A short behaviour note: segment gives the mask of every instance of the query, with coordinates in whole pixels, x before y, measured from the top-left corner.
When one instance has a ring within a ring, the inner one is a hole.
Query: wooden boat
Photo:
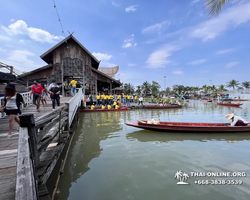
[[[145,108],[150,109],[163,109],[176,108],[180,108],[183,106],[178,104],[177,104],[174,104],[170,105],[161,105],[163,106],[157,105],[151,105],[153,106],[149,105],[145,106]]]
[[[243,104],[237,103],[228,103],[220,102],[222,103],[217,103],[217,105],[228,106],[234,106],[238,107],[242,105]]]
[[[130,110],[130,108],[126,107],[122,107],[124,108],[114,109],[103,109],[105,110],[101,109],[92,109],[94,110],[88,109],[80,109],[80,112],[104,112],[119,111],[123,111]]]
[[[201,99],[201,101],[212,102],[212,100],[210,99]]]
[[[166,131],[174,132],[172,131],[189,132],[238,132],[250,132],[250,123],[248,123],[248,126],[228,126],[231,124],[227,123],[198,123],[178,122],[158,122],[161,124],[147,124],[147,121],[143,120],[138,120],[137,123],[132,123],[126,122],[126,125],[144,129],[152,130],[157,131],[163,131],[168,132]]]

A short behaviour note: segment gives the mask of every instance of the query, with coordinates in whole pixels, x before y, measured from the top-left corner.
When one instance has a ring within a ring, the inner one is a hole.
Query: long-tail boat
[[[96,109],[90,110],[92,109],[80,109],[80,112],[104,112],[119,111],[124,111],[129,110],[131,109],[127,107],[123,107],[118,109],[112,109],[114,108],[110,109]]]
[[[238,107],[242,105],[241,103],[229,103],[221,102],[217,102],[217,105],[227,106],[231,106]]]
[[[198,123],[190,122],[192,123],[186,122],[159,122],[159,124],[148,124],[147,121],[143,120],[139,120],[135,123],[132,123],[126,122],[126,125],[144,129],[152,130],[157,131],[162,131],[166,132],[170,131],[171,132],[175,131],[184,132],[218,132],[250,132],[250,124],[249,122],[247,126],[232,126],[231,127],[229,123]]]
[[[177,108],[181,108],[182,106],[183,105],[175,104],[170,105],[172,104],[168,105],[149,105],[145,106],[145,108],[150,109],[162,109]]]

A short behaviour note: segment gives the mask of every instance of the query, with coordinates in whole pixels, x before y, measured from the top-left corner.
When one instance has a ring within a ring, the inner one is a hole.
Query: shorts
[[[9,110],[5,109],[4,111],[6,114],[7,115],[18,115],[19,114],[19,110],[17,109],[13,110]]]
[[[41,98],[40,94],[39,96],[35,95],[33,97],[33,104],[36,104],[36,102],[39,103],[41,99]]]

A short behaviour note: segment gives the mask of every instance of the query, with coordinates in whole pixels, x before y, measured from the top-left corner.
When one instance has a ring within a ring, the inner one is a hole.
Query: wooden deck
[[[15,199],[17,167],[17,160],[18,144],[19,132],[17,123],[15,121],[15,126],[12,135],[12,137],[8,139],[7,137],[9,126],[8,117],[3,118],[5,119],[0,119],[0,200],[11,200]],[[41,156],[40,158],[42,163],[38,170],[38,176],[42,176],[45,170],[51,162],[52,158],[55,154],[51,152],[57,151],[60,149],[60,145],[56,145],[59,138],[55,138],[53,142]],[[22,114],[27,114],[29,113],[34,114],[35,119],[40,117],[43,115],[48,114],[52,112],[52,108],[51,101],[48,101],[46,106],[40,106],[40,112],[37,112],[36,107],[32,105],[23,110],[22,109]],[[72,97],[62,97],[61,100],[61,106],[68,102]],[[40,192],[40,196],[44,194]]]

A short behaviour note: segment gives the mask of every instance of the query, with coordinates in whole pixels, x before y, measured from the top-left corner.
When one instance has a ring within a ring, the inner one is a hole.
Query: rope
[[[62,31],[62,32],[66,38],[65,34],[62,23],[60,17],[59,13],[57,9],[57,7],[55,1],[56,0],[53,0],[54,4],[54,7],[56,10],[58,18]]]

